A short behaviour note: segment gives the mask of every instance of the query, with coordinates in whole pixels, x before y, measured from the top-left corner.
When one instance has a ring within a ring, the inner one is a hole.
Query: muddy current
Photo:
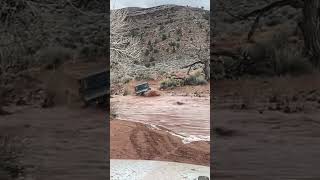
[[[210,141],[210,97],[201,97],[179,96],[165,96],[151,97],[129,96],[116,96],[111,98],[111,102],[115,108],[117,119],[138,122],[150,125],[156,128],[163,128],[176,135],[181,136],[184,140],[184,142],[201,141]]]

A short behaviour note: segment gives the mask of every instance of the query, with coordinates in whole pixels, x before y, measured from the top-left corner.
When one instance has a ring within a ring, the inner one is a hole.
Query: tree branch
[[[226,13],[232,17],[236,18],[236,19],[241,21],[243,20],[247,20],[251,17],[255,17],[255,19],[248,34],[247,39],[249,41],[250,41],[256,30],[260,21],[261,17],[265,15],[269,12],[277,8],[281,8],[286,6],[290,6],[297,9],[302,8],[303,8],[304,3],[303,0],[279,0],[263,7],[252,11],[246,14],[242,15],[235,15],[230,12],[231,11],[225,10]],[[224,4],[221,0],[217,0],[223,8],[223,9],[227,9],[226,8]]]

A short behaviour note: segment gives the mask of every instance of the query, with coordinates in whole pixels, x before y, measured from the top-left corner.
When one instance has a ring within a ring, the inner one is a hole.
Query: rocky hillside
[[[160,72],[177,71],[183,66],[193,62],[197,61],[196,53],[196,49],[200,47],[204,49],[208,49],[208,45],[210,40],[209,11],[200,8],[172,5],[164,5],[148,8],[136,8],[138,7],[125,8],[128,12],[128,19],[130,23],[130,27],[128,30],[129,36],[130,36],[140,39],[141,45],[143,49],[142,58],[143,60],[142,65],[135,71],[149,71],[151,75],[155,72]],[[201,52],[206,54],[209,59],[209,53]],[[131,76],[136,76],[135,73]]]

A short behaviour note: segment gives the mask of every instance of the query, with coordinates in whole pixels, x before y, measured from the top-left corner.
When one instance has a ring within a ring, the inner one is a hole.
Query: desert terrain
[[[178,162],[184,162],[208,166],[210,159],[210,84],[208,80],[210,76],[209,47],[209,11],[199,8],[171,4],[145,8],[127,8],[111,11],[111,21],[119,23],[111,23],[111,44],[111,64],[110,68],[111,92],[110,106],[112,118],[110,124],[111,137],[110,137],[111,159],[130,159],[153,160],[162,160]],[[152,89],[144,96],[136,96],[134,89],[136,85],[147,81]],[[127,28],[125,32],[116,29],[121,22],[121,14],[126,16],[128,20],[125,24]],[[133,46],[123,45],[123,49],[119,50],[120,35],[129,38],[127,43]],[[125,52],[130,52],[128,57]]]
[[[158,160],[196,164],[208,166],[210,162],[210,119],[209,115],[210,107],[209,84],[201,86],[185,86],[178,89],[160,91],[156,89],[160,83],[156,81],[150,81],[150,88],[157,91],[160,96],[149,97],[139,96],[132,94],[124,96],[120,95],[116,95],[111,98],[111,105],[116,107],[116,112],[117,116],[112,119],[110,123],[110,159],[129,159],[152,160]],[[137,82],[131,82],[128,86],[130,87]]]

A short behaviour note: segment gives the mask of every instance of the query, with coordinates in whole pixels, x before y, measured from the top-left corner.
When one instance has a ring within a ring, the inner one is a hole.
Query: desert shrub
[[[135,75],[134,79],[138,81],[143,80],[152,80],[153,79],[149,73],[145,73],[141,72],[141,73]],[[149,67],[151,65],[149,62]]]
[[[96,57],[99,53],[98,47],[96,45],[90,44],[92,45],[86,45],[82,47],[80,47],[77,53],[77,57],[79,58],[86,59],[94,57]]]
[[[196,71],[194,72],[187,77],[184,81],[184,85],[203,85],[207,83],[207,81],[205,79],[204,75],[201,74],[201,71]]]
[[[178,30],[177,28],[176,34],[181,37],[182,35],[182,31],[180,27]]]
[[[170,42],[169,45],[170,46],[174,47],[176,44],[175,42]]]
[[[297,48],[291,46],[288,42],[288,37],[286,34],[282,33],[277,33],[279,34],[275,34],[271,42],[268,47],[269,51],[268,52],[268,57],[275,73],[277,75],[288,75],[286,74],[294,75],[298,75],[312,72],[313,70],[312,66],[310,62],[307,58],[303,57],[303,55],[302,51],[297,49]]]
[[[249,47],[243,49],[242,54],[250,58],[248,65],[246,65],[245,69],[242,73],[242,75],[248,74],[251,75],[265,75],[269,76],[280,75],[296,75],[313,72],[311,63],[304,57],[302,51],[288,43],[288,34],[279,32],[281,33],[274,34],[272,38],[269,40],[255,43]]]
[[[173,53],[177,52],[176,51],[175,47],[173,47],[172,52]]]
[[[44,65],[46,68],[51,69],[58,67],[61,64],[66,61],[71,59],[73,55],[72,50],[70,49],[58,46],[54,47],[49,47],[42,49],[39,50],[36,55],[38,63],[41,65]]]
[[[148,56],[150,53],[151,52],[147,49],[146,48],[145,55],[146,56]]]
[[[152,56],[149,61],[150,62],[154,62],[155,60],[154,56],[153,58]]]
[[[211,66],[210,77],[212,77],[214,79],[221,79],[225,77],[225,68],[224,64],[217,62],[213,62],[213,65]]]
[[[160,31],[164,29],[166,27],[163,25],[161,25],[159,29],[160,29]]]
[[[205,20],[209,20],[210,16],[210,13],[203,13],[202,15]]]
[[[161,81],[160,82],[160,89],[172,89],[172,88],[181,86],[182,84],[181,80],[176,79],[172,78],[169,78],[165,79]]]
[[[154,53],[158,53],[160,51],[158,49],[154,49],[153,51]]]
[[[167,38],[168,37],[164,34],[162,34],[162,41],[166,40]]]
[[[131,93],[128,87],[125,87],[124,89],[123,96],[126,96],[131,94]]]
[[[311,73],[313,70],[312,64],[308,60],[307,58],[302,57],[300,52],[297,52],[290,49],[285,49],[283,50],[279,50],[275,51],[274,60],[273,58],[274,62],[275,72],[279,75],[288,75],[286,74],[295,75],[299,75],[309,73]]]
[[[122,82],[125,84],[129,83],[132,79],[133,81],[133,78],[129,76],[126,76],[122,78]]]

